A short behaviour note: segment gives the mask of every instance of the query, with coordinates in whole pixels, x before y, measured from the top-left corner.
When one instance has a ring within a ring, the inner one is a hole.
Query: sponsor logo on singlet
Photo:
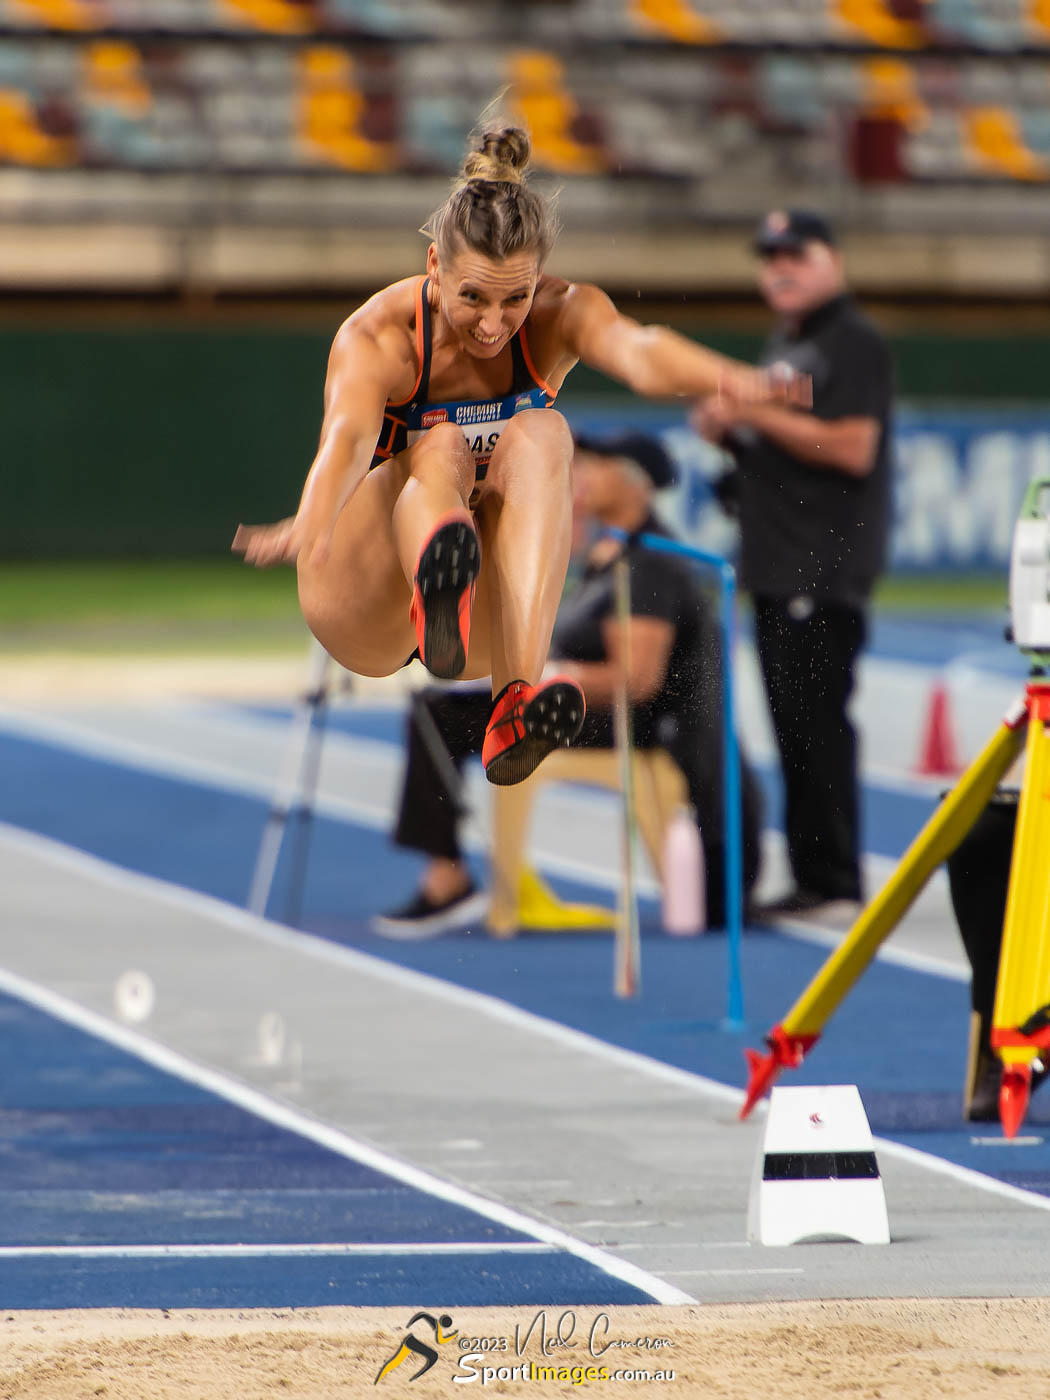
[[[501,417],[502,400],[485,402],[463,403],[455,406],[455,422],[461,426],[469,426],[495,420]]]
[[[546,407],[547,400],[545,391],[538,387],[528,392],[491,401],[446,403],[415,410],[409,413],[407,422],[409,443],[416,442],[423,432],[440,422],[452,421],[460,427],[478,469],[486,467],[505,427],[514,415],[527,409]]]

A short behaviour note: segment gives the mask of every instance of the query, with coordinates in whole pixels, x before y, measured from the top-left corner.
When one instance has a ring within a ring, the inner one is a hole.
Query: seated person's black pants
[[[458,838],[459,807],[456,794],[449,791],[442,754],[434,752],[414,707],[409,712],[406,767],[395,837],[396,843],[434,857],[459,860],[462,853]],[[491,708],[490,691],[433,687],[415,696],[415,705],[424,704],[457,772],[465,759],[481,752]],[[706,872],[708,925],[715,928],[725,923],[724,845],[721,836],[720,793],[712,793],[710,784],[702,784],[690,774],[692,765],[675,755],[687,777],[692,802],[697,811],[703,838]],[[744,836],[743,879],[745,893],[757,878],[761,817],[761,793],[749,765],[741,758],[741,782]],[[589,711],[574,747],[611,748],[615,743],[611,711]]]

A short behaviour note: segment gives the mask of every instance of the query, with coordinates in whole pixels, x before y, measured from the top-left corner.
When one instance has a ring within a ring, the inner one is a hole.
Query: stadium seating
[[[380,172],[394,169],[398,155],[391,141],[376,140],[366,131],[367,99],[358,81],[355,60],[347,50],[333,46],[310,45],[295,54],[297,101],[296,113],[298,142],[305,163],[319,161],[357,172]]]
[[[539,166],[560,174],[596,174],[604,171],[608,164],[601,147],[600,139],[591,124],[581,140],[582,111],[567,86],[564,63],[546,50],[513,50],[507,57],[505,73],[509,86],[509,96],[514,112],[531,133],[534,157]]]
[[[1050,0],[633,0],[66,0],[0,0],[0,167],[70,172],[69,198],[82,206],[84,189],[72,172],[147,172],[220,181],[254,210],[273,203],[265,181],[300,180],[291,204],[303,217],[346,201],[322,176],[411,181],[453,173],[473,123],[499,90],[532,132],[537,165],[574,185],[573,207],[600,221],[612,210],[642,224],[654,216],[750,218],[770,201],[833,185],[846,208],[850,189],[864,199],[907,185],[911,215],[921,225],[924,197],[975,185],[1029,187],[1050,179]],[[137,196],[131,178],[118,186],[133,204],[179,198],[156,181]],[[358,193],[358,205],[401,199],[389,186],[381,201]],[[46,199],[60,201],[61,179],[52,177]]]

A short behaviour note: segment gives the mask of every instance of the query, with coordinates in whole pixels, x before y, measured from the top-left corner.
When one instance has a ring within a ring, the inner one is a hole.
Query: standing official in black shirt
[[[856,659],[866,640],[868,598],[885,562],[890,512],[892,361],[883,337],[857,308],[847,290],[842,257],[829,224],[819,214],[800,210],[768,214],[756,238],[760,290],[779,321],[761,356],[767,366],[780,362],[812,376],[813,412],[740,404],[725,396],[703,402],[694,413],[694,426],[708,440],[724,447],[737,463],[728,497],[737,501],[741,533],[741,582],[753,597],[757,647],[783,771],[786,831],[794,888],[763,911],[771,915],[815,913],[835,901],[861,899],[856,735],[847,715]]]

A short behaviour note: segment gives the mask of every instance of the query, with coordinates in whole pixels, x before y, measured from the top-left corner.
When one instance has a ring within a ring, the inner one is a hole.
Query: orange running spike
[[[567,677],[555,676],[533,687],[519,679],[511,682],[495,697],[483,744],[482,759],[487,779],[495,785],[513,785],[526,779],[546,755],[558,747],[570,745],[580,732],[586,711],[585,696],[579,685]]]

